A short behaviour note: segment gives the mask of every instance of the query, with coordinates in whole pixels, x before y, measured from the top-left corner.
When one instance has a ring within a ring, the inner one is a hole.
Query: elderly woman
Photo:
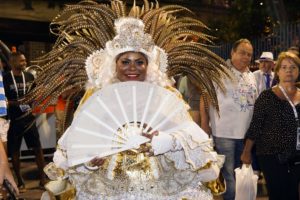
[[[256,145],[257,157],[263,173],[265,177],[270,200],[281,200],[286,199],[295,200],[299,199],[298,189],[300,178],[300,127],[299,123],[300,105],[300,91],[297,87],[296,81],[299,76],[300,60],[296,55],[288,52],[282,52],[279,56],[276,64],[275,71],[279,78],[279,83],[271,89],[262,92],[255,104],[253,118],[246,136],[246,142],[241,159],[244,164],[251,164],[251,150],[255,142]]]

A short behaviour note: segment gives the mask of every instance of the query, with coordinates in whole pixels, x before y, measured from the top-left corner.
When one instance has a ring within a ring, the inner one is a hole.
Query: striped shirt
[[[5,94],[4,89],[3,78],[1,70],[0,72],[0,117],[2,116],[6,116],[7,114],[7,106]]]

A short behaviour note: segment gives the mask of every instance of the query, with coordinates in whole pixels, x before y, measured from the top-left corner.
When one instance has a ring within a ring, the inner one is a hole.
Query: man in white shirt
[[[222,169],[222,174],[226,182],[226,191],[223,196],[224,200],[235,200],[235,180],[234,169],[241,166],[240,158],[243,148],[244,137],[249,126],[252,117],[254,104],[258,94],[255,77],[249,68],[253,53],[253,48],[249,40],[245,39],[240,39],[234,43],[231,52],[231,58],[226,61],[232,74],[233,80],[224,79],[224,82],[226,93],[223,93],[220,88],[216,88],[219,107],[219,112],[213,107],[209,105],[209,109],[205,109],[202,98],[200,101],[200,110],[201,128],[207,132],[212,134],[216,150],[220,154],[225,155],[225,162]]]
[[[253,73],[255,76],[256,81],[259,94],[263,91],[270,88],[274,78],[274,72],[272,71],[275,64],[274,61],[273,53],[271,52],[262,52],[262,53],[258,61],[259,63],[259,70],[258,70]]]

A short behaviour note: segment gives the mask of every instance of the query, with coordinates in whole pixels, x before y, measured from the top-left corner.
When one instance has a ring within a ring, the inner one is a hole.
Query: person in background
[[[271,52],[262,52],[262,53],[260,57],[257,61],[259,64],[259,70],[253,72],[254,75],[256,80],[257,85],[258,93],[259,94],[263,91],[272,87],[272,83],[274,79],[275,76],[273,70],[275,64],[274,59],[273,53]],[[254,171],[254,173],[261,177],[260,174],[260,168],[257,160],[255,146],[254,146],[252,150],[252,167]]]
[[[11,172],[8,161],[5,149],[3,142],[0,141],[0,193],[3,193],[4,188],[3,187],[3,182],[5,179],[9,181],[9,182],[13,187],[17,194],[19,193],[18,188],[14,180],[14,178]]]
[[[200,114],[199,110],[200,106],[200,93],[197,88],[191,81],[187,76],[183,76],[185,77],[180,78],[179,86],[178,89],[183,96],[184,100],[187,102],[190,107],[190,111],[189,112],[194,122],[196,122],[199,126],[200,124]]]
[[[298,58],[299,56],[299,47],[297,46],[292,46],[288,48],[287,51],[288,52],[295,54]],[[276,75],[275,73],[275,77],[272,83],[272,87],[273,86],[277,85],[279,81],[277,76]],[[300,77],[299,75],[297,82],[298,82],[300,81]],[[298,86],[297,86],[298,88],[300,87]]]
[[[3,72],[4,70],[4,68],[1,57],[0,58],[0,71]]]
[[[245,134],[249,126],[253,112],[254,103],[258,95],[255,77],[249,69],[250,64],[253,53],[253,48],[251,42],[246,39],[240,39],[234,43],[231,52],[231,58],[226,61],[232,73],[233,81],[225,78],[224,82],[226,93],[221,92],[221,88],[217,88],[217,95],[219,106],[219,111],[218,111],[210,105],[208,109],[204,104],[205,102],[203,98],[200,99],[200,110],[201,126],[207,133],[212,134],[216,150],[218,154],[225,155],[225,162],[221,171],[226,183],[227,190],[223,195],[224,200],[235,200],[235,180],[234,169],[241,166],[240,158],[243,148]]]
[[[294,53],[295,55],[299,57],[299,47],[295,46],[290,46],[292,47],[288,48],[288,52]]]
[[[3,80],[3,73],[1,69],[0,72],[0,143],[2,140],[5,149],[6,151],[7,133],[9,126],[9,122],[7,119],[7,103],[4,89]],[[2,67],[2,63],[0,58],[0,68]]]
[[[179,92],[180,92],[185,102],[186,101],[187,103],[189,96],[188,92],[187,77],[185,76],[183,76],[179,78],[177,82],[178,87],[177,87]]]
[[[188,95],[189,93],[188,103],[190,107],[190,114],[193,119],[193,121],[200,125],[200,93],[198,88],[194,85],[190,79],[187,79]]]
[[[251,71],[253,72],[259,70],[259,64],[260,64],[258,59],[254,61],[254,63],[250,68]]]
[[[279,83],[271,89],[263,91],[255,103],[254,112],[251,123],[246,135],[246,143],[241,158],[242,162],[246,164],[251,164],[251,151],[254,144],[256,144],[256,152],[258,161],[265,178],[270,200],[282,200],[286,199],[293,200],[299,200],[299,195],[298,190],[300,178],[300,131],[299,126],[300,104],[300,91],[297,87],[297,79],[299,76],[300,60],[295,54],[288,52],[281,52],[276,63],[275,72],[279,78]]]
[[[9,126],[9,122],[7,119],[7,104],[4,87],[3,80],[3,75],[1,70],[0,73],[0,143],[2,140],[5,149],[6,151],[7,133]],[[1,64],[1,59],[0,62]]]
[[[4,179],[8,180],[15,190],[18,195],[18,189],[11,172],[8,161],[6,153],[7,132],[9,127],[9,121],[6,120],[7,112],[7,104],[4,90],[3,81],[2,71],[0,71],[0,190],[2,194],[3,192],[3,183]],[[1,59],[0,62],[2,64]]]
[[[35,118],[31,113],[29,115],[28,113],[31,109],[30,105],[26,104],[21,104],[20,101],[27,92],[30,91],[30,88],[34,79],[33,75],[28,72],[24,71],[26,67],[27,63],[24,54],[19,52],[15,52],[11,54],[9,61],[12,68],[12,70],[3,77],[5,92],[8,102],[8,116],[11,122],[10,127],[8,131],[8,152],[12,159],[13,168],[16,175],[18,181],[18,185],[20,192],[25,192],[25,184],[21,176],[20,169],[20,150],[23,137],[28,148],[32,148],[36,157],[36,162],[39,170],[40,180],[40,186],[43,186],[46,182],[45,175],[43,171],[44,164],[44,160],[43,153],[39,137],[39,134],[34,122]],[[24,116],[25,112],[28,115]]]
[[[4,142],[8,141],[7,140],[7,132],[9,124],[7,120],[6,121],[7,113],[7,104],[6,99],[3,82],[3,77],[2,70],[0,70],[0,139]],[[0,60],[1,65],[2,63],[0,58]]]
[[[274,67],[275,64],[273,54],[272,52],[262,52],[262,53],[258,61],[259,63],[259,70],[258,70],[252,73],[254,74],[256,81],[259,95],[262,91],[263,91],[270,88],[273,80],[274,78],[274,72],[272,71]]]
[[[6,72],[10,70],[10,67],[8,61],[9,57],[11,53],[11,51],[5,43],[1,40],[0,41],[0,57],[1,61],[0,65],[2,65],[2,72]]]

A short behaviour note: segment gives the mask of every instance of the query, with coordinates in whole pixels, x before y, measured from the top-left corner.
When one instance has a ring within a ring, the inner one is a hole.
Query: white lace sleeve
[[[151,141],[152,148],[154,152],[154,155],[157,155],[165,153],[169,151],[174,151],[182,149],[182,147],[178,140],[177,140],[171,135],[164,132],[159,132],[159,135],[152,138],[152,143]]]
[[[184,170],[190,169],[195,171],[205,166],[209,162],[217,162],[217,158],[218,156],[216,152],[214,152],[211,143],[211,141],[208,136],[197,124],[192,121],[189,121],[184,124],[177,130],[170,134],[175,138],[176,138],[176,142],[180,144],[183,150],[177,151],[168,151],[165,155],[166,157],[174,162],[176,168]]]
[[[66,138],[68,134],[69,130],[69,127],[58,141],[58,145],[56,150],[54,154],[53,161],[57,167],[61,168],[65,170],[68,168],[68,165],[66,151]]]

